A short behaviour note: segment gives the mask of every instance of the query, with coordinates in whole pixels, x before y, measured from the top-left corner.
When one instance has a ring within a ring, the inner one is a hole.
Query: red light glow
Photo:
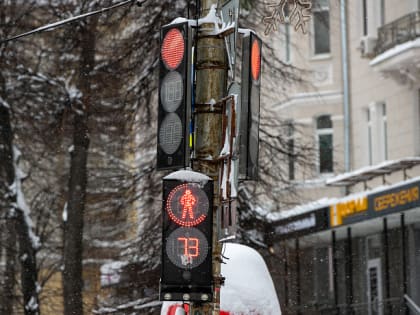
[[[260,76],[261,66],[261,60],[260,45],[258,41],[254,40],[252,44],[251,53],[251,72],[253,80],[258,81]]]
[[[199,240],[198,238],[194,238],[178,237],[178,241],[180,241],[184,243],[184,256],[187,257],[188,257],[188,259],[194,258],[199,256]]]
[[[167,32],[163,40],[161,48],[161,53],[162,59],[169,70],[175,70],[180,64],[184,56],[185,48],[184,39],[182,34],[180,30],[175,27]]]
[[[196,198],[193,195],[191,191],[192,190],[187,189],[181,198],[180,201],[183,207],[182,214],[182,219],[186,219],[187,211],[189,216],[190,219],[194,219],[193,206],[194,206],[196,202]]]
[[[202,189],[198,185],[190,184],[183,184],[178,186],[177,186],[169,193],[166,204],[166,210],[170,219],[178,225],[186,227],[192,227],[201,223],[206,219],[209,208],[209,203],[206,195]]]

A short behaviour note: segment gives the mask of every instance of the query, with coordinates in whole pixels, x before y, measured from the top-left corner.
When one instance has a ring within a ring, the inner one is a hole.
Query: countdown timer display
[[[204,234],[199,230],[195,228],[190,228],[180,227],[172,232],[169,236],[166,243],[166,252],[171,262],[178,267],[184,269],[190,269],[195,268],[203,262],[207,256],[209,251],[208,243]]]
[[[178,225],[185,227],[193,227],[203,222],[207,217],[209,210],[209,201],[205,192],[200,188],[199,184],[187,183],[175,187],[170,193],[167,199],[166,206],[166,210],[170,219]]]

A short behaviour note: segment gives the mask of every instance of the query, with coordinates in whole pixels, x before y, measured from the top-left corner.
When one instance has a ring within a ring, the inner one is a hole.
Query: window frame
[[[312,57],[325,57],[330,56],[331,52],[331,29],[330,24],[331,26],[330,15],[330,4],[328,0],[327,1],[327,5],[323,5],[319,6],[315,3],[312,7],[312,21],[311,26],[312,32],[312,36],[310,36],[311,40],[311,51]],[[327,25],[328,33],[328,52],[323,52],[317,53],[316,50],[316,30],[315,25],[316,21],[315,13],[317,13],[318,12],[327,12],[328,16],[328,27]]]
[[[380,118],[381,127],[380,125],[381,130],[380,134],[381,138],[381,156],[382,157],[384,161],[388,160],[388,129],[387,118],[386,103],[382,102],[379,104],[381,113]]]
[[[295,141],[294,137],[295,133],[295,127],[293,123],[293,121],[288,121],[286,122],[287,134],[286,138],[288,157],[288,177],[290,181],[292,181],[296,179],[296,171],[294,155],[295,153]]]
[[[373,165],[373,126],[372,117],[371,108],[367,108],[366,110],[367,122],[367,137],[368,143],[367,142],[368,149],[367,147],[368,157],[368,165]]]
[[[333,146],[334,140],[334,134],[332,116],[328,114],[323,114],[325,115],[320,115],[315,118],[316,137],[317,155],[317,168],[318,174],[324,175],[327,174],[332,174],[334,171],[334,144]],[[330,135],[331,137],[331,157],[330,155],[329,159],[331,162],[331,169],[324,171],[321,170],[321,157],[320,136]],[[318,128],[318,121],[324,117],[328,117],[330,121],[331,125],[331,127],[327,128]]]

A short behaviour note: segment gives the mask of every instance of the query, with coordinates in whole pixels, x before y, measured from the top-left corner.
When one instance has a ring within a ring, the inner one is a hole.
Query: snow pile
[[[213,24],[214,28],[207,30],[209,35],[219,35],[226,32],[231,31],[233,32],[235,28],[235,22],[223,23],[219,17],[217,13],[217,6],[213,4],[210,9],[207,15],[197,20],[187,19],[181,17],[175,18],[172,22],[167,25],[169,25],[188,22],[189,26],[198,27],[204,24]]]
[[[399,164],[403,164],[407,162],[420,163],[420,157],[408,157],[395,160],[387,160],[375,165],[371,166],[366,166],[353,171],[341,174],[327,180],[325,184],[330,185],[340,181],[351,179],[353,177],[363,175],[369,172],[374,172],[372,173],[378,172],[377,175],[378,176],[382,175],[381,170],[387,168],[391,168]],[[395,169],[398,170],[398,168]]]
[[[35,234],[34,230],[34,224],[30,216],[31,211],[26,201],[25,196],[22,190],[22,181],[26,176],[18,166],[18,162],[21,156],[21,152],[18,148],[14,146],[13,149],[13,153],[15,176],[15,180],[13,184],[9,188],[12,193],[16,196],[16,208],[20,211],[22,211],[23,217],[25,221],[27,230],[33,249],[37,250],[41,247],[41,243],[39,237]]]
[[[225,248],[224,256],[228,258],[226,264],[222,264],[222,275],[226,277],[225,284],[221,289],[221,309],[229,311],[232,315],[237,314],[253,314],[252,312],[263,315],[281,315],[280,307],[274,285],[265,262],[259,253],[251,248],[240,244],[226,243]]]
[[[8,109],[10,109],[10,105],[2,98],[0,96],[0,106],[4,107]]]
[[[370,66],[374,66],[379,64],[388,59],[390,59],[402,53],[411,49],[415,49],[420,48],[420,37],[415,39],[395,46],[387,50],[381,54],[380,54],[369,63]]]
[[[172,173],[168,175],[163,178],[165,180],[177,180],[187,182],[192,182],[197,183],[206,184],[211,178],[204,174],[197,172],[186,170],[180,170],[182,171],[177,171]]]
[[[26,303],[25,310],[31,311],[35,311],[38,310],[39,306],[37,302],[37,300],[33,295],[27,304]]]
[[[221,289],[221,310],[227,312],[231,315],[247,315],[251,314],[270,315],[280,315],[281,311],[275,288],[267,267],[263,259],[259,253],[250,247],[238,244],[230,243],[224,244],[224,251],[223,255],[227,258],[222,265],[222,275],[226,278],[224,286]],[[164,302],[161,311],[161,315],[167,315],[169,307],[174,304],[181,304],[178,302]]]
[[[119,283],[121,278],[121,269],[127,265],[128,265],[128,262],[119,261],[115,261],[110,263],[102,265],[100,269],[101,273],[101,279],[100,277],[101,286],[106,286]]]

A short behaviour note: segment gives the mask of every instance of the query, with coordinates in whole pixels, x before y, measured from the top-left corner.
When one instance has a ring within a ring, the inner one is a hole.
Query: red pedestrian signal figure
[[[188,212],[188,214],[190,219],[194,219],[194,215],[193,208],[196,203],[196,199],[192,193],[191,190],[187,189],[182,197],[181,196],[180,202],[183,207],[182,214],[182,219],[185,219]]]
[[[172,189],[169,194],[166,201],[166,210],[171,220],[180,226],[189,227],[197,226],[206,219],[209,208],[209,201],[204,192],[199,185],[185,184],[181,184]]]

